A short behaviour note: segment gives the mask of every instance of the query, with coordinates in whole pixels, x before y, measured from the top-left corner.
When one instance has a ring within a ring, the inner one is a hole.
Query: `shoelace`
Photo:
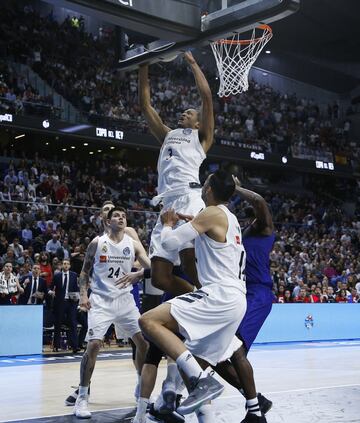
[[[197,386],[200,380],[200,378],[201,374],[198,374],[200,375],[196,378],[197,377],[192,377],[190,381],[190,392],[192,392]]]

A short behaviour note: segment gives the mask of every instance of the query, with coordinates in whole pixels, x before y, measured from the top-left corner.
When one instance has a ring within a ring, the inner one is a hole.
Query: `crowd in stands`
[[[104,32],[94,35],[86,32],[83,25],[74,25],[70,17],[60,24],[51,16],[41,16],[30,7],[19,9],[12,7],[3,9],[0,21],[0,50],[5,50],[7,55],[27,63],[58,92],[85,113],[90,121],[95,122],[105,117],[125,128],[142,132],[147,130],[137,101],[137,74],[133,72],[123,75],[116,69],[117,55],[115,36],[110,32]],[[326,110],[321,110],[313,100],[279,93],[268,86],[262,86],[254,82],[250,83],[249,91],[239,96],[219,99],[215,95],[218,84],[216,76],[205,70],[214,94],[216,141],[225,145],[244,146],[282,154],[291,154],[295,157],[341,163],[346,163],[350,156],[360,157],[357,145],[349,143],[350,121],[340,120],[338,103],[330,104]],[[179,112],[187,108],[197,106],[198,96],[191,73],[183,62],[172,64],[151,66],[152,99],[155,107],[170,127],[176,126]]]
[[[53,275],[61,270],[61,260],[70,259],[72,270],[79,274],[87,245],[102,229],[99,208],[104,200],[111,198],[129,209],[129,224],[137,230],[146,247],[157,216],[156,210],[152,209],[150,202],[156,187],[156,171],[150,167],[133,167],[113,160],[110,172],[106,172],[105,162],[85,163],[81,165],[55,158],[53,162],[47,161],[35,153],[33,161],[13,160],[3,166],[0,188],[0,271],[5,272],[5,263],[11,263],[13,275],[21,282],[31,273],[33,265],[40,264],[40,275],[45,278],[48,288],[51,284]],[[277,231],[277,239],[270,257],[274,286],[274,302],[359,302],[360,289],[360,221],[358,217],[348,218],[335,202],[330,201],[325,197],[283,194],[265,191],[264,196],[271,207]],[[244,217],[245,203],[235,196],[230,205],[241,221]],[[109,174],[116,183],[112,190],[107,186]],[[0,298],[6,295],[1,291]],[[5,276],[1,273],[0,280]]]
[[[54,115],[59,111],[53,107],[53,100],[51,96],[44,97],[40,95],[36,89],[31,86],[26,75],[17,72],[13,66],[2,59],[0,61],[0,114],[19,114],[42,115],[45,113],[49,116]]]

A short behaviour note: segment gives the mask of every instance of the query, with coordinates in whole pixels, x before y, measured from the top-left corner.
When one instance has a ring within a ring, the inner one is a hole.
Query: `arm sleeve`
[[[199,234],[190,222],[188,222],[173,230],[170,226],[163,226],[161,234],[161,244],[164,249],[169,250],[176,250],[180,248],[184,244],[196,238]]]

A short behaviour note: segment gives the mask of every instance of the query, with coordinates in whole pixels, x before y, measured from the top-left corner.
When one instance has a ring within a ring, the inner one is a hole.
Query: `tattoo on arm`
[[[83,293],[87,292],[89,280],[89,276],[91,269],[93,265],[94,257],[96,252],[97,244],[98,242],[96,237],[89,245],[86,252],[84,260],[83,265],[79,278],[79,283],[80,293]]]

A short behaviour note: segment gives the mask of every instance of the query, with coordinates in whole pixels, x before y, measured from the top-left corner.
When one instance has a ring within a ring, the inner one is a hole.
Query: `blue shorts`
[[[132,294],[134,298],[137,307],[140,311],[140,299],[139,286],[137,282],[135,285],[134,283],[132,290],[130,291]]]
[[[237,337],[242,340],[247,351],[249,350],[271,310],[273,302],[274,295],[271,288],[267,286],[259,284],[254,285],[250,284],[247,287],[247,292],[246,296],[247,302],[247,310],[236,333]]]

